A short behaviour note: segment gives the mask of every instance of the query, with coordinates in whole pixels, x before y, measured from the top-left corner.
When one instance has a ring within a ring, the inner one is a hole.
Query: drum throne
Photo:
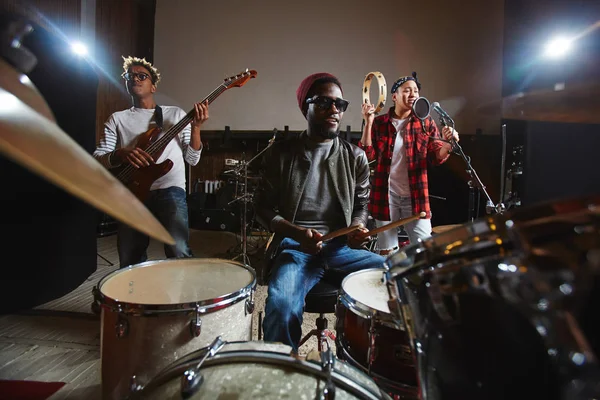
[[[335,313],[335,308],[337,301],[338,293],[343,276],[330,270],[326,272],[322,279],[310,290],[305,299],[305,303],[304,312],[313,313],[318,313],[319,317],[316,320],[316,328],[311,330],[308,334],[301,339],[299,346],[301,346],[313,336],[317,337],[319,352],[324,351],[330,347],[328,339],[335,341],[336,338],[334,333],[328,329],[328,322],[324,314],[331,313]]]

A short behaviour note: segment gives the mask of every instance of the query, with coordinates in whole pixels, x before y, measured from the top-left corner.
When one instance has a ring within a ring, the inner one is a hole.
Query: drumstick
[[[370,235],[379,233],[405,224],[412,221],[422,218],[426,216],[426,212],[422,212],[416,215],[395,221],[378,228],[372,230],[363,234],[364,237],[370,236]]]
[[[362,227],[362,224],[358,224],[360,225],[355,225],[337,230],[329,233],[322,237],[320,241],[327,241],[340,236],[345,235],[354,231]]]

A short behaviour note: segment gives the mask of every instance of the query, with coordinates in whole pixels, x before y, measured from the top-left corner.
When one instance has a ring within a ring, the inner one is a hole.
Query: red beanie
[[[296,92],[298,104],[305,118],[307,113],[308,108],[308,104],[306,104],[306,99],[309,92],[312,87],[317,80],[326,79],[334,83],[339,86],[343,95],[343,91],[341,87],[341,84],[338,79],[334,76],[328,73],[316,73],[309,76],[304,79],[300,84]]]

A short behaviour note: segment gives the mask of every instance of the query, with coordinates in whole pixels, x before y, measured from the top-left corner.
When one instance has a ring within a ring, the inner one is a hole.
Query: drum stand
[[[251,267],[250,261],[247,252],[247,204],[253,201],[252,194],[248,194],[248,167],[251,163],[262,155],[265,151],[271,147],[275,140],[277,129],[274,129],[274,133],[267,146],[248,161],[240,161],[239,166],[234,171],[237,176],[244,176],[243,194],[239,197],[227,204],[230,205],[238,201],[241,201],[243,205],[241,213],[241,237],[242,245],[240,254],[232,259],[233,260],[240,259],[245,266]]]

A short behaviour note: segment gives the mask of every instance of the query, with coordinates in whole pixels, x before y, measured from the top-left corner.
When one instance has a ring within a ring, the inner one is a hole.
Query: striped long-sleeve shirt
[[[117,167],[112,156],[115,150],[119,148],[134,146],[139,135],[156,126],[154,119],[154,109],[133,108],[113,113],[106,122],[104,131],[100,136],[93,156],[109,169]],[[201,155],[201,150],[195,150],[189,145],[191,136],[191,129],[189,123],[167,146],[162,154],[156,162],[159,163],[167,159],[174,162],[173,168],[165,175],[155,181],[150,190],[161,189],[177,186],[185,190],[185,167],[183,162],[184,158],[191,165],[195,165],[199,162]],[[167,131],[172,126],[184,118],[186,114],[181,108],[173,106],[161,106],[163,113],[163,131]]]

